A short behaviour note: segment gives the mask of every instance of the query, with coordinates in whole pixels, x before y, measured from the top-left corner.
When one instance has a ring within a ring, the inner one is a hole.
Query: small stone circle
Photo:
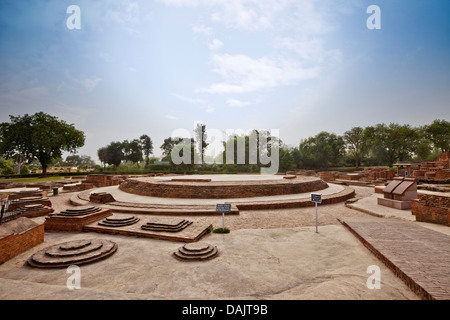
[[[216,246],[213,246],[207,243],[188,243],[181,247],[176,251],[174,253],[174,257],[181,261],[203,261],[211,259],[218,255],[218,250]]]
[[[99,225],[109,227],[119,227],[128,226],[136,223],[141,220],[140,219],[134,216],[115,216],[111,217],[107,217],[97,224]]]
[[[37,252],[30,257],[27,262],[30,266],[40,268],[58,268],[67,267],[71,265],[81,265],[98,261],[108,257],[117,251],[118,245],[110,240],[97,239],[92,240],[83,240],[66,242],[64,243],[51,246]]]

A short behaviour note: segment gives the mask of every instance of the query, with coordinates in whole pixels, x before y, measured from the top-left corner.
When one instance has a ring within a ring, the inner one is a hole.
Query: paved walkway
[[[411,214],[411,209],[401,210],[389,207],[378,205],[377,200],[379,198],[383,198],[383,194],[376,194],[360,199],[355,202],[350,202],[346,203],[346,206],[352,209],[358,210],[365,213],[375,216],[379,217],[392,218],[396,218],[409,221],[416,221],[415,216]]]
[[[353,234],[381,260],[418,295],[423,299],[450,300],[450,237],[446,229],[441,232],[433,230],[418,223],[384,218],[358,219],[346,218],[341,221]]]

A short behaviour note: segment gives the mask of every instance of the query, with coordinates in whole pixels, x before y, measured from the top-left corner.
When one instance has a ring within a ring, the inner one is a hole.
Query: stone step
[[[214,258],[218,255],[218,251],[217,247],[206,243],[190,243],[184,245],[174,252],[174,257],[181,261],[203,261]]]
[[[190,221],[185,220],[184,222],[180,224],[175,226],[159,224],[152,223],[148,223],[141,226],[141,229],[149,231],[173,232],[179,232],[183,230],[187,227],[193,223]]]
[[[98,212],[102,210],[100,207],[95,207],[91,206],[93,207],[82,207],[74,209],[67,209],[57,214],[59,216],[80,216],[87,215]]]
[[[61,268],[73,265],[81,265],[94,262],[108,257],[117,251],[118,245],[110,240],[97,239],[93,240],[84,240],[67,242],[62,244],[54,245],[39,251],[31,256],[27,261],[30,266],[40,268]]]
[[[115,217],[108,217],[97,224],[99,225],[109,227],[119,227],[131,225],[136,223],[141,220],[140,219],[134,216],[127,216],[123,217],[119,217],[121,218]]]

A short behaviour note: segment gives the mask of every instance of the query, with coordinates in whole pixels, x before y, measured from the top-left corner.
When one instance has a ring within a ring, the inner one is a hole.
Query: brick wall
[[[229,184],[225,183],[215,183],[210,182],[200,183],[191,183],[161,182],[148,180],[144,181],[133,179],[129,179],[120,184],[119,188],[123,191],[134,194],[159,197],[182,198],[212,198],[219,199],[252,197],[302,193],[316,191],[324,189],[328,186],[325,182],[319,179],[310,180],[296,179],[287,179],[277,182],[272,182],[244,183],[246,182]]]
[[[1,264],[30,249],[44,241],[44,225],[40,224],[24,231],[19,233],[12,233],[9,235],[0,239],[0,264]]]
[[[67,217],[55,215],[52,215],[46,218],[45,223],[45,230],[61,231],[74,232],[79,232],[83,231],[83,227],[88,224],[95,222],[112,215],[112,211],[109,209],[104,209],[96,213],[83,216]]]
[[[445,225],[450,226],[450,197],[434,195],[420,194],[418,199],[412,200],[411,205],[412,214],[416,215],[416,221],[433,223]]]

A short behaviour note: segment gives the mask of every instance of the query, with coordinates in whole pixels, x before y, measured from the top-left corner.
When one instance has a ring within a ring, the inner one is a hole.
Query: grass
[[[215,233],[230,233],[230,230],[226,228],[217,228],[212,231]]]
[[[64,177],[58,176],[54,176],[52,177],[42,178],[38,177],[26,178],[16,178],[6,179],[2,178],[1,177],[0,182],[2,182],[23,183],[28,184],[43,182],[60,181],[64,180],[68,180],[69,179],[64,179]],[[82,178],[78,179],[78,180],[82,180],[80,179]],[[72,180],[75,181],[77,181],[76,180]]]

